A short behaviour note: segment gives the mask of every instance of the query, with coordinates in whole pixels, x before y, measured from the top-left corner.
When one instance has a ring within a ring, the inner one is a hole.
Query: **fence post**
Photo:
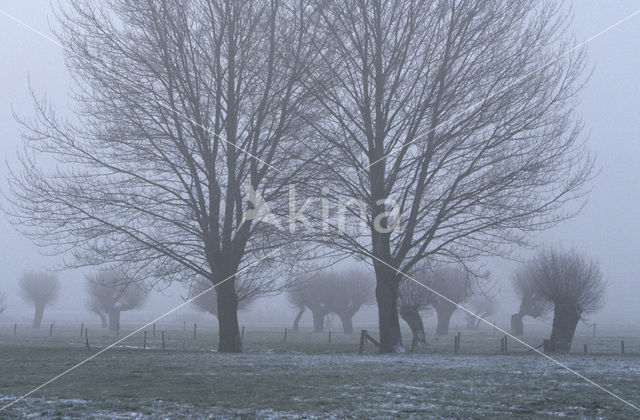
[[[328,335],[328,343],[331,344],[331,332],[329,332]]]
[[[506,355],[508,352],[507,340],[508,336],[506,334],[504,337],[504,351]]]
[[[162,350],[165,351],[165,332],[163,329],[162,334]]]
[[[504,352],[504,338],[501,338],[500,345],[500,353],[503,354]]]
[[[245,326],[243,324],[241,334],[241,340],[243,339],[245,330]]]
[[[363,330],[365,329],[361,330],[360,343],[359,350],[359,354],[362,354],[364,349],[365,341],[366,343],[367,330]]]
[[[458,336],[456,336],[458,335],[454,336],[454,354],[457,354],[458,344]]]
[[[82,322],[81,325],[80,337],[82,338],[83,336],[84,326],[84,322]]]
[[[91,351],[88,338],[88,330],[89,329],[85,328],[85,332],[84,333],[86,342],[86,346],[89,352],[91,352]]]
[[[587,344],[584,344],[584,354],[587,354],[588,353],[588,349]]]
[[[183,331],[186,331],[186,321],[183,321]]]
[[[197,323],[194,323],[193,337],[194,341],[196,340],[197,336]]]
[[[596,335],[596,324],[594,321],[593,328],[593,336],[595,339]]]
[[[50,326],[50,330],[49,335],[51,338],[53,330],[53,324],[54,326],[53,322]]]
[[[120,336],[119,335],[119,331],[120,327],[119,320],[116,325],[116,337]]]
[[[145,329],[144,334],[144,339],[143,346],[143,350],[146,350],[147,336],[147,332]]]
[[[286,345],[287,337],[287,329],[285,326],[284,333],[284,338],[283,343],[285,343]]]
[[[456,353],[459,353],[460,351],[461,334],[459,331],[457,334],[457,349]]]
[[[625,354],[625,347],[624,340],[622,340],[621,343],[621,353],[624,354]]]

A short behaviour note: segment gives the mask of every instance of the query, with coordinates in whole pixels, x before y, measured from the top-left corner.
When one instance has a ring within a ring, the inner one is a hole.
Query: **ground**
[[[288,332],[287,343],[283,343],[283,331],[247,329],[244,340],[245,353],[234,356],[215,353],[215,331],[201,328],[194,342],[192,328],[184,330],[182,325],[158,327],[155,341],[149,328],[147,349],[143,350],[143,334],[139,333],[1,412],[0,418],[282,418],[360,418],[383,417],[416,418],[500,418],[509,417],[630,418],[637,414],[632,408],[546,359],[511,341],[508,355],[499,354],[500,336],[492,331],[471,332],[462,330],[461,354],[453,354],[453,334],[436,340],[429,334],[429,348],[400,355],[376,355],[372,344],[368,344],[364,355],[357,354],[359,337],[333,332],[331,344],[326,333]],[[23,327],[13,336],[13,326],[0,326],[0,405],[4,405],[90,356],[79,329],[69,324],[55,328],[50,338],[48,328],[36,331]],[[592,338],[579,335],[574,342],[574,352],[556,359],[635,405],[640,394],[640,357],[638,340],[626,338],[627,354],[620,354],[619,337]],[[88,330],[93,353],[115,340],[113,334],[93,326]],[[161,328],[166,330],[166,351],[162,351]],[[583,354],[582,343],[589,344],[595,353]],[[526,341],[538,345],[542,337],[527,337]]]

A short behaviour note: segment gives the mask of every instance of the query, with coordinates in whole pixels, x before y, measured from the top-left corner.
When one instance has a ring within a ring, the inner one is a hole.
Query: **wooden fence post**
[[[328,335],[328,343],[331,344],[331,332],[329,332]]]
[[[506,334],[504,337],[504,353],[507,354],[508,352],[507,340],[508,336]]]
[[[162,350],[165,351],[165,332],[163,329],[162,334]]]
[[[49,335],[51,338],[53,330],[53,325],[55,324],[51,323],[50,328]]]
[[[83,337],[84,327],[84,322],[82,322],[81,325],[80,335],[81,339]]]
[[[86,342],[86,346],[89,352],[91,352],[91,351],[88,338],[88,330],[89,329],[85,328],[85,332],[84,333]]]
[[[283,343],[285,343],[286,345],[287,337],[287,329],[285,326],[284,333],[284,338]]]
[[[194,323],[193,337],[194,341],[196,340],[197,336],[197,323]]]
[[[625,354],[625,347],[624,340],[622,340],[621,343],[621,353],[624,354]]]
[[[360,343],[359,350],[359,354],[362,354],[364,349],[364,346],[366,342],[367,330],[363,330],[365,329],[361,330]]]
[[[119,331],[120,327],[119,320],[116,325],[116,337],[120,336],[119,335]]]
[[[146,350],[147,336],[147,332],[145,329],[144,334],[144,339],[143,346],[143,350]]]
[[[243,339],[245,330],[245,326],[243,324],[241,334],[241,340]]]

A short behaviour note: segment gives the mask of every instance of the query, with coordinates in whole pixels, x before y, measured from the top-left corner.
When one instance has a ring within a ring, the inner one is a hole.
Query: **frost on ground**
[[[2,413],[15,418],[110,418],[120,419],[188,417],[194,418],[363,418],[392,416],[408,418],[441,417],[475,418],[516,416],[520,418],[559,417],[628,418],[634,414],[630,408],[551,362],[537,355],[456,355],[410,354],[389,356],[336,354],[330,355],[249,353],[239,355],[146,352],[123,349],[101,356]],[[640,394],[640,369],[637,357],[607,356],[572,356],[563,356],[562,361],[614,392],[631,399]],[[32,362],[45,354],[7,353],[8,348],[0,348],[7,361],[0,386],[3,405],[45,378],[43,364]],[[58,369],[66,369],[71,362],[68,353],[48,349],[48,360],[62,362]]]

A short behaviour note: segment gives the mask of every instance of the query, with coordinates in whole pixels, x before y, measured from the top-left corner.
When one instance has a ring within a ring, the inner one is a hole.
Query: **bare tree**
[[[401,282],[398,292],[398,306],[400,315],[412,331],[413,339],[417,346],[421,346],[426,345],[426,338],[424,330],[424,325],[422,319],[422,315],[428,310],[431,303],[431,294],[429,290],[423,286],[409,279],[406,279]]]
[[[23,275],[20,280],[20,289],[23,299],[35,305],[35,311],[33,323],[33,328],[40,328],[45,307],[56,299],[58,295],[60,287],[60,282],[55,274],[46,272],[31,272]]]
[[[554,315],[549,350],[553,352],[569,352],[577,324],[583,315],[597,311],[601,306],[605,293],[606,284],[603,280],[599,265],[595,260],[589,260],[575,252],[555,249],[549,249],[539,253],[527,266],[534,283],[533,292],[554,305]]]
[[[456,304],[461,304],[471,295],[472,285],[470,274],[462,268],[444,267],[446,268],[428,269],[422,271],[422,275],[419,277],[424,284],[428,284],[433,291],[430,295],[429,299],[437,314],[437,322],[436,335],[447,335],[451,317],[457,308]]]
[[[98,314],[104,327],[107,318],[109,330],[115,331],[119,328],[121,312],[133,310],[141,307],[146,301],[148,294],[148,290],[143,287],[139,282],[135,282],[128,276],[122,272],[110,270],[111,271],[103,271],[90,275],[86,276],[86,285],[89,299],[87,304],[90,310]]]
[[[306,295],[299,289],[300,285],[293,285],[286,295],[288,300],[298,311],[295,317],[293,322],[292,331],[299,331],[299,323],[306,309]]]
[[[325,284],[327,278],[325,272],[315,272],[315,273],[300,277],[292,283],[288,291],[288,300],[299,308],[301,304],[310,309],[313,318],[314,332],[324,332],[325,318],[331,311],[324,296],[327,291]],[[299,309],[296,319],[299,323],[299,316],[301,317],[303,311]]]
[[[371,303],[374,298],[374,283],[372,278],[368,272],[353,269],[352,270],[337,272],[327,272],[321,284],[323,290],[319,297],[331,313],[335,313],[340,319],[343,327],[343,332],[347,334],[353,334],[353,326],[352,321],[353,317],[360,309],[364,305]]]
[[[549,312],[552,308],[552,304],[547,300],[536,292],[535,287],[535,280],[532,276],[533,272],[526,266],[522,266],[515,274],[513,278],[513,286],[517,294],[520,298],[520,304],[518,312],[511,315],[511,331],[513,335],[520,336],[524,335],[524,324],[523,320],[525,316],[529,316],[533,318],[538,318]]]
[[[397,305],[398,286],[401,276],[425,259],[440,258],[457,261],[506,251],[503,245],[523,242],[521,232],[546,228],[571,215],[561,211],[566,202],[582,197],[594,163],[579,140],[580,126],[572,110],[580,87],[584,58],[583,51],[565,52],[575,45],[567,32],[569,17],[559,2],[414,0],[372,1],[317,0],[318,14],[312,37],[322,63],[309,68],[308,76],[325,117],[311,122],[321,140],[323,175],[318,180],[331,190],[332,197],[346,204],[353,199],[366,204],[365,232],[360,232],[360,213],[349,206],[353,222],[338,226],[322,238],[327,245],[370,261],[376,272],[381,352],[402,351]]]
[[[496,314],[498,307],[496,300],[490,298],[482,294],[475,294],[468,302],[465,307],[477,315],[485,319],[490,316]],[[481,322],[480,318],[465,312],[465,319],[467,323],[466,328],[473,330],[478,330]]]
[[[75,259],[70,265],[121,264],[127,272],[137,271],[142,278],[188,282],[199,276],[207,279],[216,289],[219,329],[219,352],[240,352],[241,346],[237,316],[238,302],[235,273],[257,261],[272,263],[274,252],[292,241],[283,231],[268,223],[257,223],[245,214],[257,209],[252,191],[259,191],[264,201],[283,204],[270,207],[275,214],[286,209],[286,185],[297,180],[304,183],[311,170],[301,170],[309,156],[298,139],[308,137],[307,123],[313,120],[302,76],[310,62],[309,42],[303,37],[309,23],[302,2],[270,0],[202,0],[167,2],[128,0],[108,0],[98,3],[88,0],[71,0],[58,14],[61,29],[57,37],[68,53],[65,60],[77,84],[74,94],[77,125],[57,118],[51,106],[34,95],[37,116],[31,121],[23,121],[25,148],[21,172],[11,176],[12,221],[40,245],[53,247],[57,251],[73,250]],[[254,278],[265,288],[276,290],[283,286],[278,278]],[[36,161],[42,154],[59,162],[54,171]]]

